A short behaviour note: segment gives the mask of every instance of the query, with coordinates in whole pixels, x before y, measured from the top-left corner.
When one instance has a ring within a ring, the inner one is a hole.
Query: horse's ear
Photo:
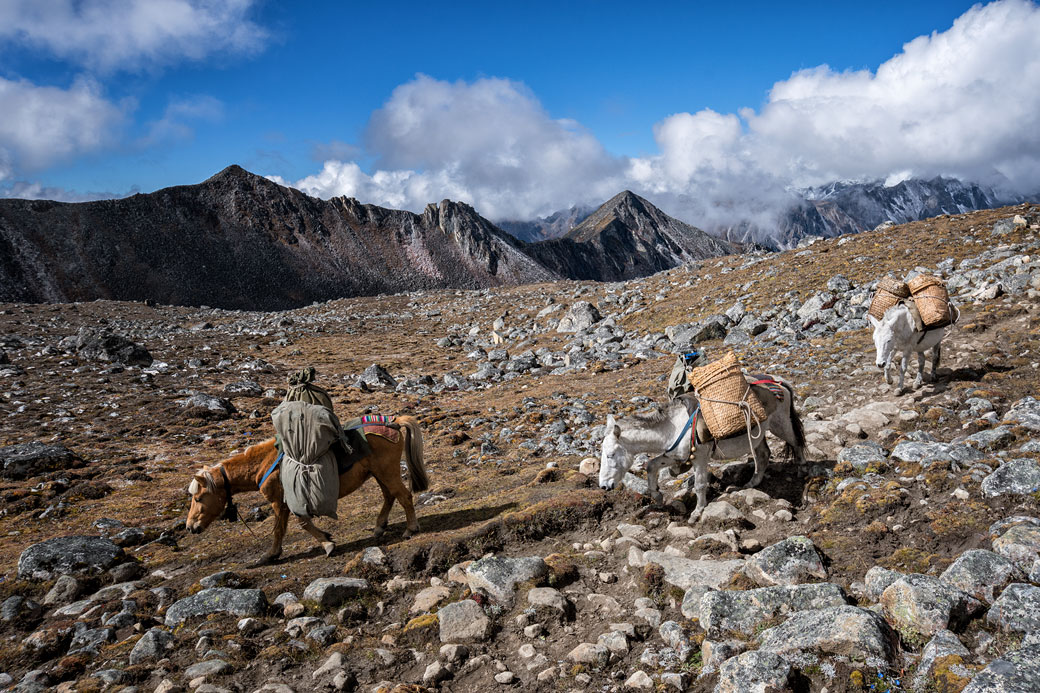
[[[199,489],[203,489],[207,488],[208,484],[208,480],[204,475],[200,473],[195,475],[192,483],[198,485],[197,488]],[[189,485],[189,490],[191,487]]]
[[[876,328],[881,324],[879,320],[872,315],[868,313],[867,315],[868,319],[874,327],[875,328]]]
[[[609,435],[613,432],[616,436],[618,433],[618,428],[614,419],[613,415],[608,415],[605,426],[605,435]]]

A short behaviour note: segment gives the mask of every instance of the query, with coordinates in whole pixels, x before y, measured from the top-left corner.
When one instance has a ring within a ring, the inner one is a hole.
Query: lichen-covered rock
[[[146,349],[123,336],[115,333],[108,329],[100,329],[83,326],[74,338],[70,338],[67,346],[84,358],[96,360],[114,362],[127,365],[148,367],[154,360]]]
[[[872,442],[862,442],[842,449],[837,456],[837,463],[849,463],[856,471],[861,473],[867,470],[870,466],[885,462],[888,453],[882,446]]]
[[[700,606],[702,597],[713,588],[703,585],[693,585],[686,590],[681,605],[680,610],[684,617],[691,620],[700,619]]]
[[[742,559],[720,561],[710,560],[695,560],[659,551],[646,551],[644,557],[647,562],[661,565],[665,572],[664,581],[683,590],[687,590],[696,585],[702,585],[717,589],[731,580],[734,574],[743,569],[746,562]]]
[[[565,315],[561,319],[557,326],[557,332],[562,333],[578,332],[589,328],[594,324],[602,319],[601,315],[596,307],[587,301],[578,301],[573,304]]]
[[[363,579],[344,577],[336,577],[334,578],[320,578],[311,582],[304,591],[303,600],[316,602],[320,607],[328,609],[334,608],[360,595],[370,589],[368,582]]]
[[[446,605],[437,612],[439,626],[439,636],[442,643],[471,643],[484,641],[490,633],[491,623],[484,611],[475,601],[468,599]]]
[[[49,445],[36,441],[0,447],[0,477],[15,480],[30,478],[51,471],[68,469],[83,466],[83,460],[72,451],[62,445]]]
[[[467,581],[471,590],[482,589],[497,601],[503,604],[511,605],[518,585],[525,582],[540,580],[548,575],[548,567],[541,557],[510,558],[494,556],[489,556],[473,562],[466,570]]]
[[[108,569],[124,558],[124,550],[107,538],[96,536],[69,536],[55,538],[30,546],[21,553],[18,563],[18,576],[22,579],[46,580],[58,575],[83,574],[96,574]]]
[[[901,578],[904,574],[878,566],[873,566],[866,574],[864,579],[867,597],[875,602],[879,599],[886,588],[896,581]]]
[[[994,551],[1000,555],[1010,560],[1023,570],[1029,571],[1033,564],[1040,556],[1040,526],[1029,524],[1019,524],[1011,527],[992,542]]]
[[[1040,487],[1040,464],[1031,459],[1013,459],[1005,462],[997,469],[983,479],[981,487],[984,495],[990,498],[1007,495],[1023,495],[1035,493]]]
[[[986,616],[987,622],[1006,632],[1028,633],[1034,631],[1040,631],[1040,588],[1022,583],[1013,583],[1006,588],[997,600],[993,604]]]
[[[911,442],[901,442],[891,451],[891,457],[897,460],[905,462],[920,462],[926,466],[932,463],[942,461],[953,461],[966,464],[982,459],[983,454],[970,445],[955,443],[925,442]]]
[[[157,627],[153,627],[147,631],[134,646],[129,655],[129,664],[134,665],[149,661],[154,661],[165,657],[167,650],[173,646],[174,636],[170,631]]]
[[[788,690],[787,684],[791,666],[783,657],[771,652],[758,650],[745,653],[727,660],[720,666],[719,679],[714,693],[781,693]]]
[[[1004,416],[1004,421],[1012,424],[1016,424],[1027,428],[1033,431],[1040,432],[1040,401],[1032,397],[1026,397],[1014,403]]]
[[[990,662],[984,670],[978,673],[961,693],[1033,693],[1040,690],[1040,645],[1031,645],[1006,654]]]
[[[764,586],[775,585],[795,585],[814,579],[827,580],[827,572],[813,542],[809,538],[802,536],[793,536],[767,547],[747,560],[745,574],[759,584]]]
[[[880,616],[869,610],[847,605],[794,613],[784,624],[764,631],[761,636],[760,650],[785,655],[800,652],[844,656],[856,661],[887,661],[892,651],[893,637],[890,628]]]
[[[968,658],[970,654],[968,650],[951,631],[943,630],[937,632],[924,648],[914,676],[914,690],[927,690],[930,678],[934,671],[937,661],[951,661],[947,658],[955,657],[964,660]]]
[[[967,551],[957,558],[940,576],[941,580],[959,589],[988,604],[993,602],[1006,585],[1022,579],[1023,573],[1014,563],[994,552],[976,549]]]
[[[754,635],[757,627],[779,617],[786,617],[789,613],[844,605],[847,603],[844,593],[838,585],[823,583],[823,584],[779,586],[761,588],[744,591],[710,591],[703,596],[699,609],[701,626],[709,638],[718,639],[731,632]]]
[[[714,672],[726,661],[746,651],[747,643],[737,640],[713,641],[705,638],[701,648],[702,674]]]
[[[969,594],[932,576],[917,574],[909,574],[892,583],[883,593],[880,600],[885,618],[896,630],[930,637],[941,630],[960,627],[984,610],[983,604]]]
[[[229,613],[239,616],[262,616],[268,608],[267,596],[259,589],[207,588],[174,603],[168,608],[165,618],[165,624],[170,627],[180,624],[191,618],[216,613]]]

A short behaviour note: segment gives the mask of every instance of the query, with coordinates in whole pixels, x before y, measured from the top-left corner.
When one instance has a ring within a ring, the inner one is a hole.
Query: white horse
[[[931,375],[927,378],[929,382],[934,382],[941,357],[941,341],[945,335],[945,327],[917,331],[909,309],[905,304],[900,303],[886,311],[881,321],[870,315],[867,315],[874,328],[873,338],[876,349],[876,365],[883,371],[886,383],[892,384],[890,369],[896,352],[903,352],[899,364],[898,392],[903,393],[905,374],[911,352],[916,352],[918,360],[919,371],[914,383],[915,388],[920,387],[925,376],[925,351],[932,349],[932,362]],[[954,307],[955,322],[959,314]]]
[[[765,429],[787,442],[787,449],[799,464],[803,464],[805,443],[801,422],[793,405],[793,391],[787,383],[777,381],[781,386],[779,400],[769,389],[753,385],[752,390],[766,408],[767,420],[753,425],[750,434],[746,431],[724,439],[706,442],[693,446],[693,430],[684,430],[698,406],[696,398],[688,394],[672,400],[662,413],[648,416],[634,416],[618,421],[609,415],[601,451],[599,478],[600,487],[605,490],[615,489],[631,466],[635,455],[641,453],[653,454],[646,467],[650,498],[656,503],[663,503],[663,496],[658,488],[658,475],[662,465],[669,464],[674,474],[680,473],[679,466],[687,461],[693,451],[694,482],[697,504],[690,518],[691,523],[697,521],[706,505],[709,459],[728,460],[751,454],[755,461],[754,475],[744,488],[756,487],[763,478],[770,454],[765,438]]]

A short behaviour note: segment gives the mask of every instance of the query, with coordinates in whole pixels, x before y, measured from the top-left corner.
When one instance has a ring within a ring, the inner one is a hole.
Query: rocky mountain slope
[[[627,190],[609,200],[561,238],[542,242],[527,247],[526,251],[560,276],[589,280],[614,281],[639,277],[710,257],[716,257],[733,251],[733,247],[710,236],[701,230],[667,215],[644,199]]]
[[[561,210],[547,216],[530,220],[505,220],[497,221],[496,225],[520,240],[532,243],[562,237],[587,218],[596,209],[583,206],[573,206],[566,210]]]
[[[475,290],[436,290],[334,301],[282,312],[251,312],[118,302],[0,305],[0,684],[21,691],[296,691],[653,690],[940,691],[1036,691],[1040,658],[1040,401],[1040,206],[1017,207],[933,219],[819,242],[793,252],[723,256],[621,283],[565,282]],[[271,435],[270,414],[284,392],[286,374],[314,364],[341,414],[410,413],[421,420],[431,488],[415,499],[422,533],[405,541],[398,507],[381,544],[371,534],[382,498],[374,483],[339,501],[339,521],[319,521],[338,544],[328,559],[310,536],[290,525],[281,562],[256,568],[275,522],[256,492],[236,493],[242,522],[217,522],[197,536],[184,530],[191,473]],[[708,513],[690,525],[687,475],[662,474],[666,505],[650,505],[640,469],[617,491],[600,491],[595,477],[605,418],[654,411],[675,355],[694,344],[716,357],[732,349],[750,370],[771,372],[794,384],[809,444],[805,469],[784,461],[774,440],[774,461],[758,489],[732,490],[751,474],[744,460],[713,464]],[[963,317],[946,338],[938,381],[896,392],[879,374],[865,312],[878,277],[933,272],[945,278]]]

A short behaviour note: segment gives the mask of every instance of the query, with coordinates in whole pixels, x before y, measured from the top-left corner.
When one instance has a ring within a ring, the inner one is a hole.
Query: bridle
[[[223,481],[225,485],[227,496],[227,503],[223,513],[222,518],[231,522],[235,522],[238,518],[237,506],[233,503],[232,496],[232,489],[230,480],[223,465],[219,465]]]

